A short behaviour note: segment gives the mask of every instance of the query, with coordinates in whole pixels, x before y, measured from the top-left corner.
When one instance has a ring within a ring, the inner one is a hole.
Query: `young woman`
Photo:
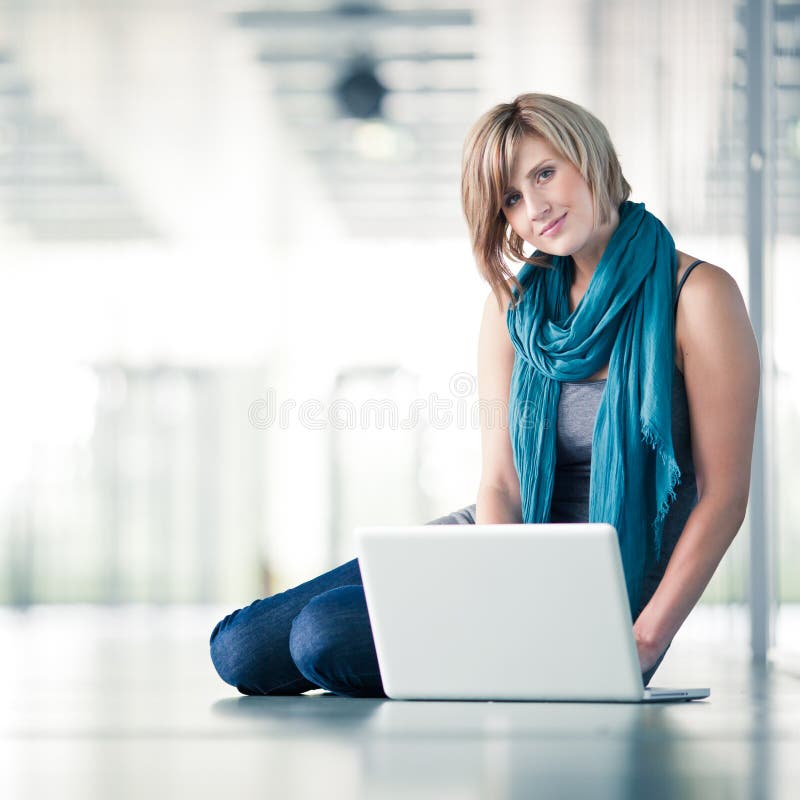
[[[648,684],[675,634],[699,598],[742,523],[746,511],[759,380],[759,359],[747,312],[735,282],[725,270],[677,250],[668,229],[642,205],[627,201],[630,191],[604,125],[583,108],[552,95],[524,94],[487,112],[475,125],[464,148],[462,199],[479,270],[492,288],[485,305],[479,338],[478,375],[480,402],[502,410],[501,419],[482,418],[482,469],[477,503],[428,524],[606,521],[617,529],[644,685]],[[384,696],[356,559],[299,586],[234,612],[216,625],[211,638],[212,660],[221,677],[245,694],[294,694],[321,687],[348,696]],[[517,276],[511,272],[509,262],[524,263]]]

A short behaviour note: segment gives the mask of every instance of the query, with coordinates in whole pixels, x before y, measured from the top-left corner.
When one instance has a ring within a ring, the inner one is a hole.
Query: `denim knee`
[[[326,688],[330,688],[330,665],[337,648],[336,637],[332,628],[326,606],[325,598],[312,598],[292,623],[289,641],[290,654],[299,671],[306,679]]]
[[[249,671],[248,664],[248,651],[241,627],[236,625],[238,610],[233,612],[217,623],[211,634],[210,641],[210,654],[213,665],[221,679],[225,682],[237,688],[246,686]]]
[[[210,639],[210,654],[212,662],[220,678],[243,694],[252,695],[275,694],[297,694],[310,688],[297,672],[287,654],[285,660],[292,670],[290,675],[281,665],[280,653],[275,652],[275,644],[265,633],[263,625],[247,614],[248,607],[230,613],[214,627]]]
[[[363,589],[361,585],[340,587],[324,593],[310,600],[293,621],[289,639],[290,654],[298,671],[307,680],[327,690],[344,696],[363,697],[384,696]]]
[[[306,680],[337,694],[353,697],[385,697],[363,587],[359,585],[349,585],[327,591],[310,600],[293,621],[289,637],[290,654],[297,670]]]

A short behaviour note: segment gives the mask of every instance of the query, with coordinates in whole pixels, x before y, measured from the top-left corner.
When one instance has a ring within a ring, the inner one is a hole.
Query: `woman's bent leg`
[[[292,623],[289,642],[290,654],[300,672],[309,682],[340,695],[355,697],[385,697],[367,608],[363,586],[354,585],[334,589],[317,596],[308,603]]]
[[[246,607],[233,612],[217,624],[211,635],[210,645],[212,662],[221,678],[244,694],[297,694],[319,687],[305,678],[298,670],[289,652],[289,637],[293,621],[311,599],[334,588],[361,584],[361,574],[355,559],[320,576],[282,593],[258,600]]]
[[[385,696],[380,679],[358,562],[354,560],[285,592],[255,602],[230,614],[217,624],[211,635],[211,658],[220,677],[244,694],[297,694],[320,687],[351,696]],[[472,504],[426,524],[475,524],[475,505]],[[293,631],[293,623],[309,604],[308,613],[303,615]],[[338,589],[349,590],[337,594]]]
[[[363,585],[340,587],[320,595],[309,602],[293,622],[290,638],[290,653],[300,672],[309,682],[340,695],[355,697],[385,697],[367,609]],[[426,523],[430,525],[453,524],[475,524],[475,504]]]

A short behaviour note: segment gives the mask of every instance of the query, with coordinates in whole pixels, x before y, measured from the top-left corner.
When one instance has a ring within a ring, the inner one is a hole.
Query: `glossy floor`
[[[25,612],[0,611],[3,652],[0,668],[5,688],[0,701],[0,797],[16,800],[185,797],[190,798],[485,798],[786,798],[800,797],[800,679],[790,669],[753,669],[735,648],[718,639],[709,644],[680,633],[652,684],[711,686],[711,699],[701,702],[646,706],[602,704],[411,702],[346,699],[320,694],[289,698],[245,698],[218,681],[207,658],[207,634],[219,615],[216,609],[104,609],[100,608],[38,608]]]

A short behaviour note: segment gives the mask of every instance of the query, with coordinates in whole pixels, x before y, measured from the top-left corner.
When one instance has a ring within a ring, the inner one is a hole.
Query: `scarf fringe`
[[[681,472],[676,460],[665,450],[662,438],[647,422],[642,421],[642,436],[646,444],[655,450],[662,463],[668,468],[668,485],[664,497],[658,499],[658,508],[653,524],[655,540],[655,552],[656,560],[660,559],[661,551],[663,525],[670,506],[677,499],[676,487],[681,483]]]

